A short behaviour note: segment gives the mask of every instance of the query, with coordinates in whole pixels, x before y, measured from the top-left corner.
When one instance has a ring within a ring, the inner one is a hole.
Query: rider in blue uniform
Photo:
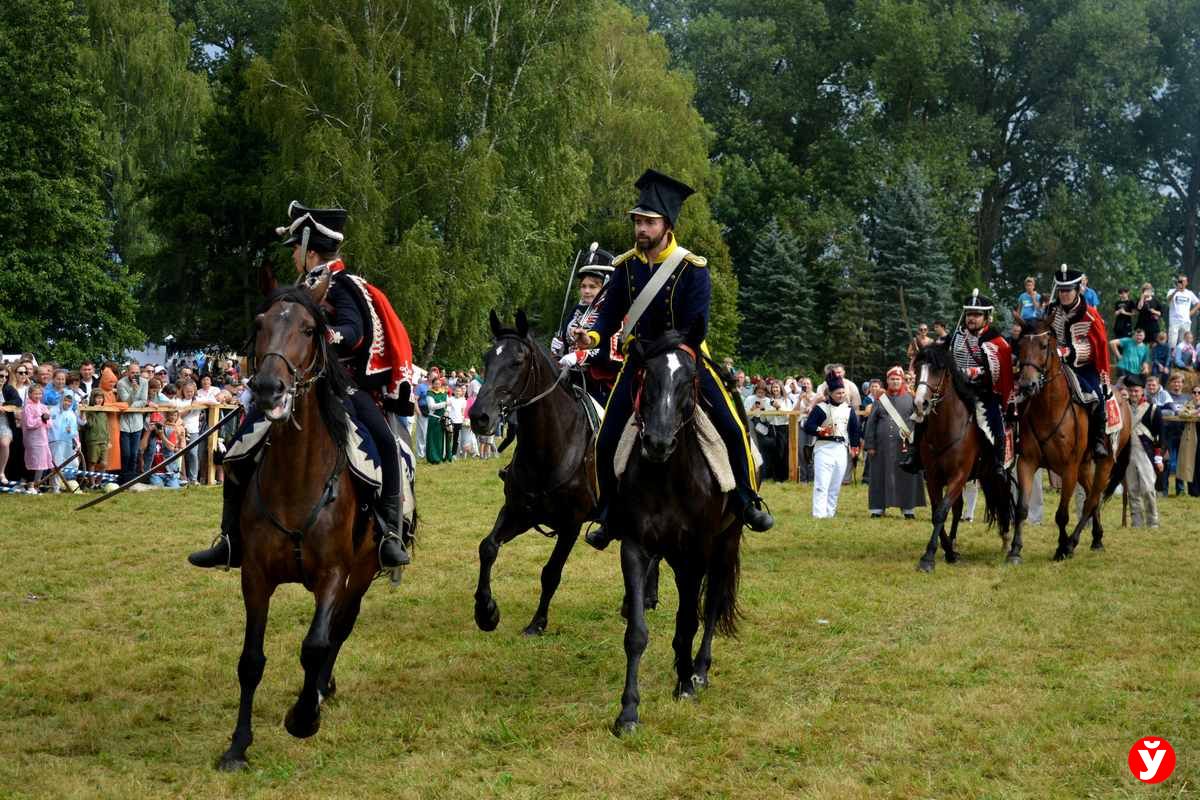
[[[592,327],[578,336],[575,344],[583,348],[594,348],[621,329],[632,303],[663,263],[670,259],[678,246],[673,233],[683,202],[695,191],[682,182],[648,169],[634,185],[641,192],[637,206],[629,212],[635,228],[636,247],[617,257],[600,313]],[[774,525],[773,517],[762,508],[747,430],[734,402],[708,357],[707,345],[702,345],[699,363],[700,391],[705,407],[724,442],[737,483],[732,508],[752,530],[765,531]],[[697,319],[707,327],[712,286],[706,259],[687,252],[672,277],[660,289],[633,328],[622,331],[627,342],[634,337],[653,341],[670,330],[688,330]],[[619,439],[633,411],[635,374],[622,367],[608,402],[597,440],[597,477],[600,497],[595,518],[602,523],[585,537],[592,546],[603,550],[613,538],[604,524],[608,506],[617,488],[613,462]]]
[[[410,559],[402,540],[402,513],[399,456],[395,435],[372,395],[388,378],[387,374],[368,370],[372,338],[383,334],[376,327],[369,301],[347,270],[339,255],[347,213],[342,209],[308,209],[294,202],[289,207],[290,224],[276,230],[285,237],[283,244],[292,247],[294,264],[300,276],[328,269],[332,274],[325,302],[330,308],[328,334],[341,362],[357,389],[349,397],[356,418],[369,431],[381,459],[382,484],[378,493],[376,510],[385,530],[379,534],[379,555],[381,567],[387,569],[408,564]],[[246,487],[253,472],[256,460],[247,458],[226,466],[226,478],[223,485],[223,507],[220,536],[212,547],[189,555],[189,562],[198,567],[240,566],[241,556],[239,520]],[[257,418],[254,414],[248,414],[239,435]],[[306,227],[309,231],[307,251],[302,247],[303,233]]]

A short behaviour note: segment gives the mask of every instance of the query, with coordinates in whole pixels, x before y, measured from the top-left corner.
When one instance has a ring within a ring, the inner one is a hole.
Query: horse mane
[[[1054,333],[1053,328],[1045,318],[1031,321],[1022,320],[1020,324],[1021,328],[1021,336],[1039,335],[1047,332],[1054,338]]]
[[[687,343],[686,333],[676,330],[669,330],[656,339],[637,339],[631,351],[631,355],[638,361],[647,361],[679,348]]]
[[[973,415],[976,404],[979,400],[977,392],[967,381],[957,368],[949,348],[945,345],[934,344],[925,347],[920,350],[915,361],[915,365],[927,364],[934,369],[945,371],[951,376],[952,383],[956,393]]]
[[[315,321],[313,338],[318,350],[318,358],[324,366],[323,373],[314,386],[318,402],[319,413],[330,435],[338,448],[343,450],[349,438],[349,419],[343,403],[351,388],[351,383],[338,358],[336,351],[327,338],[328,324],[326,315],[313,299],[307,287],[287,285],[272,290],[256,312],[263,313],[278,302],[291,302],[303,306]]]
[[[516,328],[502,327],[493,335],[496,340],[507,337],[516,338],[530,345],[536,354],[540,356],[553,374],[558,375],[559,366],[545,345],[534,335],[531,327],[523,336]]]

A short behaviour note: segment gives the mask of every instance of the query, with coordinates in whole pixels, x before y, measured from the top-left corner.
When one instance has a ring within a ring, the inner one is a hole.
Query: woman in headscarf
[[[895,365],[886,374],[886,388],[873,405],[866,426],[865,447],[871,460],[868,505],[872,519],[882,517],[888,507],[899,507],[906,519],[914,519],[914,508],[926,506],[923,481],[920,474],[909,474],[899,468],[900,456],[911,446],[913,399],[907,388],[904,369]]]

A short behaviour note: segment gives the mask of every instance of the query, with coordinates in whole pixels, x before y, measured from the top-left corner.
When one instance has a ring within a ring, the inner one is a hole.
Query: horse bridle
[[[1030,400],[1039,393],[1052,379],[1048,377],[1049,367],[1038,365],[1028,361],[1019,361],[1018,370],[1028,367],[1035,369],[1038,374],[1038,380],[1029,396]],[[1044,447],[1046,443],[1055,437],[1065,420],[1068,412],[1072,409],[1072,402],[1067,402],[1057,422],[1049,434],[1044,437],[1040,436],[1031,421],[1029,427],[1040,447]],[[1036,338],[1048,335],[1052,332],[1048,330],[1033,334],[1026,334],[1022,337]],[[1066,379],[1065,373],[1062,368],[1060,359],[1058,371],[1054,379],[1061,378]]]
[[[693,406],[691,414],[673,430],[671,436],[672,441],[686,427],[694,422],[699,402],[699,387],[700,369],[696,351],[688,345],[680,344],[675,349],[681,350],[690,356],[696,368],[692,380]],[[645,367],[639,367],[635,379],[637,387],[634,400],[634,419],[640,435],[644,430],[644,420],[641,413],[641,402],[644,385]]]
[[[263,363],[269,358],[274,356],[282,360],[288,369],[291,385],[285,388],[285,394],[297,401],[303,398],[315,383],[324,375],[328,365],[327,361],[322,358],[323,350],[321,343],[316,342],[314,337],[314,351],[312,362],[302,370],[298,367],[283,353],[276,351],[269,351],[260,357],[256,353],[254,358],[255,374],[260,371]],[[294,409],[289,412],[289,419],[298,430],[302,429],[295,418]],[[313,336],[317,335],[315,328]],[[320,360],[320,369],[317,368]]]
[[[1018,365],[1018,371],[1022,370],[1026,367],[1034,368],[1037,372],[1038,376],[1035,386],[1029,396],[1031,397],[1035,395],[1045,386],[1048,381],[1048,367],[1044,365],[1040,365],[1027,361],[1020,361]],[[1020,338],[1037,338],[1050,335],[1051,331],[1047,330],[1040,333],[1025,334]]]
[[[534,378],[533,374],[535,370],[532,361],[526,369],[521,389],[517,394],[517,399],[498,403],[499,409],[502,416],[507,416],[518,410],[531,406],[548,396],[557,388],[567,373],[566,369],[562,370],[548,388],[532,397],[527,399],[522,398]],[[505,339],[517,341],[530,352],[532,358],[535,359],[539,356],[536,350],[525,337],[510,333],[500,337],[496,340]]]
[[[930,396],[928,402],[928,409],[922,416],[931,416],[936,414],[938,406],[943,398],[943,389],[950,370],[942,370],[941,380],[939,380],[936,387],[924,380],[918,381],[914,388],[914,395],[921,386],[925,386],[930,389]],[[927,363],[922,366],[928,366]]]

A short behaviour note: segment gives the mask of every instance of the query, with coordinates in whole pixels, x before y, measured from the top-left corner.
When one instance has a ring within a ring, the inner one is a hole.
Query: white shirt
[[[198,409],[187,411],[181,411],[182,422],[189,439],[193,436],[199,433],[202,411]],[[171,403],[181,409],[192,405],[193,400],[188,400],[177,396]]]
[[[1200,298],[1189,289],[1176,289],[1171,292],[1168,299],[1170,307],[1169,317],[1172,324],[1186,325],[1190,320],[1190,312],[1192,307],[1200,303]]]
[[[465,416],[467,401],[465,397],[460,397],[450,396],[447,401],[447,415],[452,424],[463,424],[465,420]]]
[[[194,398],[197,403],[214,403],[218,402],[217,398],[220,391],[219,387],[213,386],[206,388],[199,388]]]

